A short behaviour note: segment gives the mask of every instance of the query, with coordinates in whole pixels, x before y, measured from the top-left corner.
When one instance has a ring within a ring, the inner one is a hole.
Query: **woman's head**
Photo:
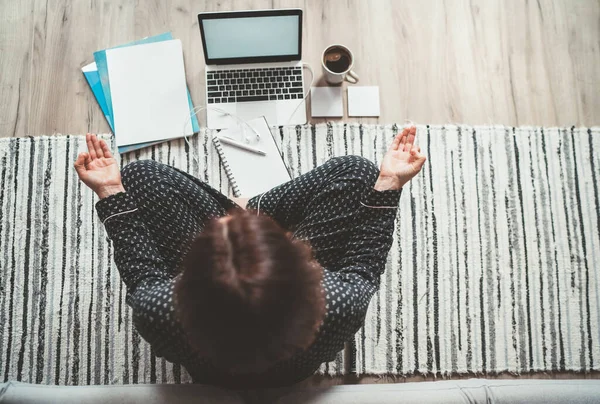
[[[233,215],[229,220],[215,220],[209,223],[204,230],[193,242],[184,260],[184,269],[176,285],[178,313],[191,345],[203,355],[210,358],[219,366],[234,371],[261,372],[274,363],[290,356],[297,350],[311,345],[324,315],[325,307],[324,295],[321,284],[322,270],[314,260],[309,247],[299,240],[294,240],[270,218],[243,213]]]

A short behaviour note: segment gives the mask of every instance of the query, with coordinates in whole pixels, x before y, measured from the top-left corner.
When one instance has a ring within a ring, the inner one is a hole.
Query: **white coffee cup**
[[[357,83],[360,80],[358,76],[352,69],[354,62],[354,58],[352,52],[345,46],[339,44],[335,44],[327,47],[323,52],[321,60],[325,78],[328,83],[333,85],[340,84],[345,80],[353,84]]]

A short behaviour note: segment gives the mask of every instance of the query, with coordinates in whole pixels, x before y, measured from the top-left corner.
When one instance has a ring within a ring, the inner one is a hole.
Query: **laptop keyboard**
[[[268,68],[246,69],[211,71],[207,72],[207,82],[208,104],[256,101],[303,99],[302,71],[301,67],[280,67],[278,68]]]

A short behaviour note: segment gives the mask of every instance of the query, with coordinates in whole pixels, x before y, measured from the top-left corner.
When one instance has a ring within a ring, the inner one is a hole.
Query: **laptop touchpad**
[[[272,101],[262,101],[258,102],[242,102],[236,104],[236,115],[240,118],[244,120],[250,120],[261,116],[265,117],[269,125],[276,125],[277,115],[276,102]]]

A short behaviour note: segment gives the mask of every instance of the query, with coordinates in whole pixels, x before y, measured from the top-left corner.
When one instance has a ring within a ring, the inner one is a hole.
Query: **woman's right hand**
[[[79,154],[74,166],[81,181],[83,182],[102,199],[114,194],[125,191],[121,181],[121,176],[119,166],[117,162],[112,155],[108,146],[104,140],[100,140],[93,134],[87,133],[86,138],[88,152],[83,152]]]

